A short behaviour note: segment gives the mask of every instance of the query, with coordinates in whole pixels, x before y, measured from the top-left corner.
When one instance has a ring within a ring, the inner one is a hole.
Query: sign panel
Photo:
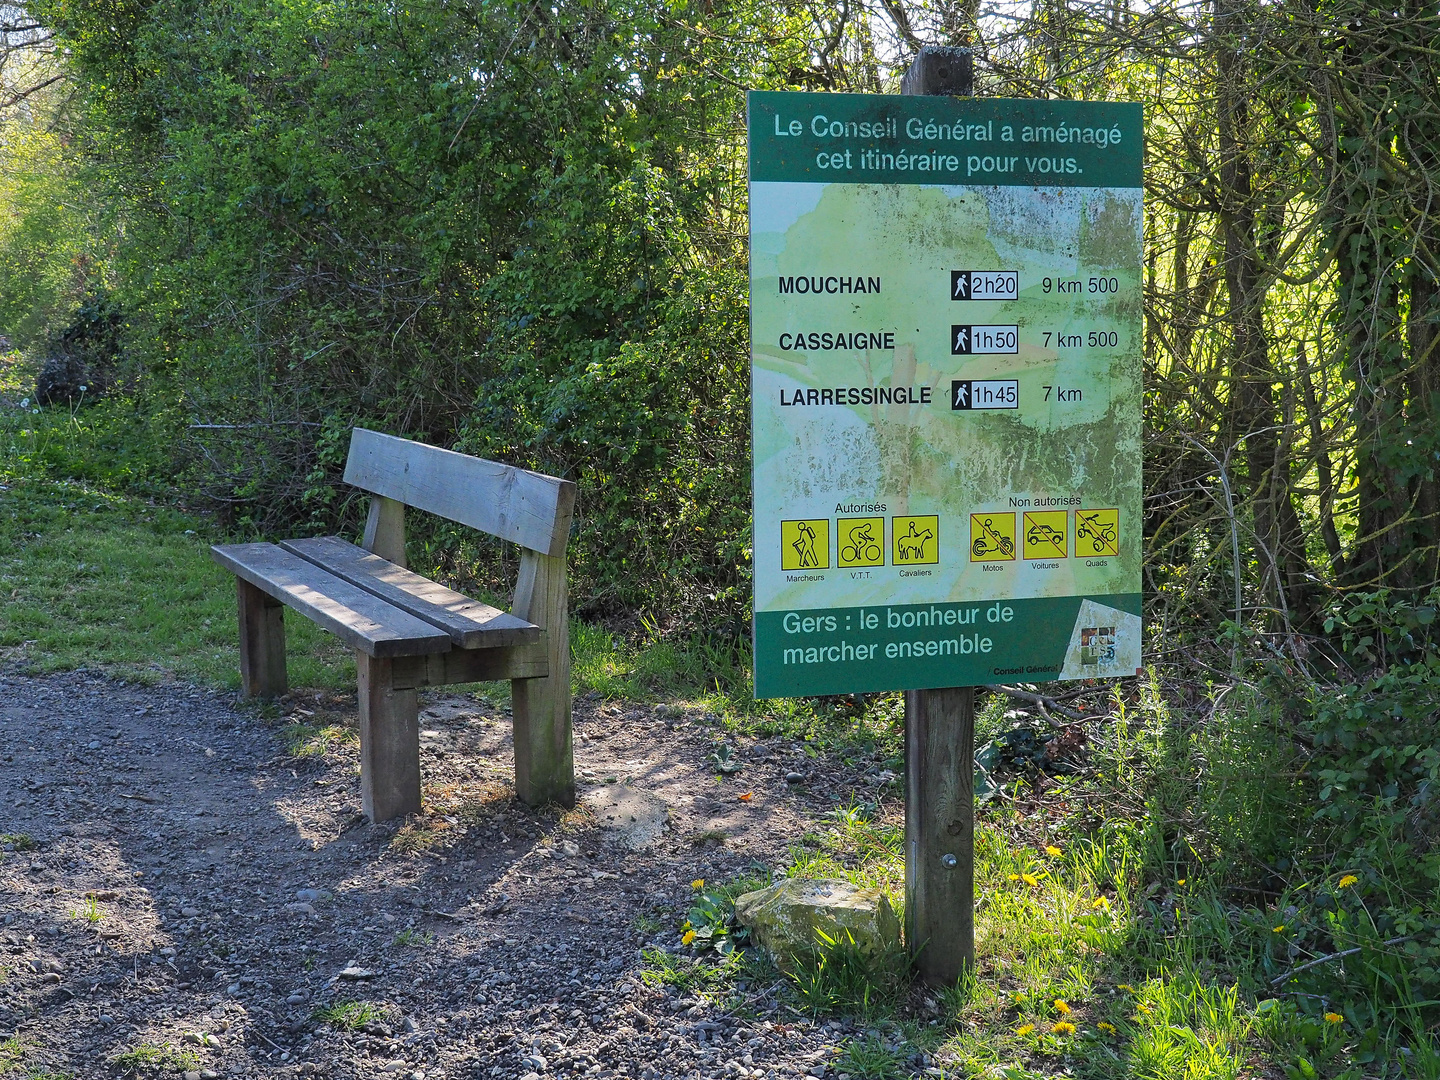
[[[1139,105],[1059,101],[754,92],[749,97],[756,695],[766,697],[971,685],[1006,680],[1042,681],[1133,674],[1140,665],[1142,125]]]

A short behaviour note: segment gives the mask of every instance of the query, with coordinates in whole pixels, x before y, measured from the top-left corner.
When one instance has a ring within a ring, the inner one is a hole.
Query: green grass
[[[284,725],[278,730],[289,754],[298,757],[322,757],[337,744],[358,742],[358,731],[339,723],[318,724],[298,722]]]
[[[396,946],[420,949],[428,947],[434,940],[434,934],[414,928],[408,928],[398,932],[394,935],[393,942]]]
[[[35,850],[38,845],[30,835],[23,833],[6,833],[0,835],[0,848],[9,848],[19,852],[27,852]]]
[[[383,1023],[387,1017],[384,1008],[369,1002],[348,1001],[335,1003],[315,1010],[311,1015],[312,1020],[328,1024],[337,1030],[346,1031],[356,1030],[368,1025]]]
[[[80,908],[72,910],[69,915],[74,918],[83,919],[93,926],[97,924],[105,918],[105,913],[99,906],[94,897],[86,897],[84,905]]]
[[[123,1072],[137,1073],[155,1069],[167,1069],[177,1071],[183,1071],[199,1068],[199,1057],[193,1052],[166,1044],[156,1045],[145,1044],[123,1052],[112,1059],[111,1063],[113,1067]]]

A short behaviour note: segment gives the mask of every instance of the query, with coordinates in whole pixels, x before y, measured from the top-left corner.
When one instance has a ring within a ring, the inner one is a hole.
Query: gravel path
[[[716,733],[697,714],[576,702],[577,766],[586,801],[576,812],[532,811],[513,799],[508,715],[471,697],[433,697],[421,717],[428,817],[405,827],[367,825],[360,816],[355,745],[341,737],[299,754],[282,737],[287,722],[353,732],[354,696],[291,697],[282,719],[265,721],[214,692],[126,685],[83,673],[41,678],[0,676],[0,1062],[86,1077],[140,1075],[466,1078],[823,1076],[846,1028],[814,1022],[766,996],[735,1015],[640,978],[642,947],[672,946],[696,877],[725,880],[760,865],[771,866],[844,795],[872,796],[888,774],[850,771],[783,738],[733,744],[746,766],[737,776],[720,780],[706,764]],[[317,1019],[315,1013],[352,1002],[375,1006],[348,1014],[353,1030]]]

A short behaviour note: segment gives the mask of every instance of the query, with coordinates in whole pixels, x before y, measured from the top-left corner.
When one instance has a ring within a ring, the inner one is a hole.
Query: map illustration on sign
[[[1124,103],[757,92],[749,94],[755,686],[759,698],[1133,674],[1140,663],[1141,443],[1142,128],[1140,106]]]

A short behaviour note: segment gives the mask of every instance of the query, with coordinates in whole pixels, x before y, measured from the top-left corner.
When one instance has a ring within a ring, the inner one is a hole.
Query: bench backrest
[[[344,478],[347,483],[379,496],[444,517],[550,557],[562,555],[567,544],[577,489],[570,481],[359,428],[354,428]]]

